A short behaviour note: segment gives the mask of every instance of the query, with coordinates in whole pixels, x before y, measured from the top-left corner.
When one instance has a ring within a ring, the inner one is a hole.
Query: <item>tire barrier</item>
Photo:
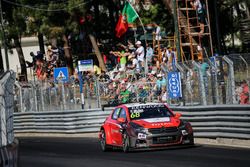
[[[0,166],[3,167],[18,167],[19,158],[18,157],[18,148],[19,144],[18,140],[15,140],[13,143],[4,147],[0,148]]]
[[[235,105],[224,105],[222,106],[211,106],[181,107],[170,107],[176,112],[180,112],[182,115],[182,119],[190,121],[193,127],[195,137],[208,138],[216,138],[220,137],[225,138],[250,139],[250,105],[245,106]],[[110,108],[104,111],[98,110],[78,111],[50,112],[38,112],[16,113],[14,115],[14,131],[16,134],[29,133],[52,133],[73,134],[91,132],[98,132],[101,124],[110,113],[112,109]]]

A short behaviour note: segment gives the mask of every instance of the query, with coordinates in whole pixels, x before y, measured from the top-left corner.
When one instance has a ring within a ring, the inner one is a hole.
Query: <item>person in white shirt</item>
[[[145,60],[144,59],[145,51],[143,46],[142,45],[141,41],[137,41],[136,44],[137,50],[136,48],[135,54],[137,58],[138,62],[140,66],[140,71],[143,66],[144,68],[144,62]]]
[[[155,24],[156,28],[155,33],[155,39],[156,41],[160,41],[162,39],[161,34],[161,29],[159,25]]]

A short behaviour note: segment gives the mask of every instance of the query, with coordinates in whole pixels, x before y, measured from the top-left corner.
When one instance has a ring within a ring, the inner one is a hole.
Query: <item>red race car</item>
[[[126,104],[116,107],[100,128],[99,136],[101,147],[103,151],[107,151],[113,147],[118,147],[122,148],[125,153],[131,150],[136,149],[162,147],[173,145],[177,145],[186,144],[193,145],[194,143],[193,132],[191,124],[188,122],[180,119],[181,115],[180,113],[174,114],[172,110],[167,107],[167,105],[158,103],[149,103],[145,104]]]

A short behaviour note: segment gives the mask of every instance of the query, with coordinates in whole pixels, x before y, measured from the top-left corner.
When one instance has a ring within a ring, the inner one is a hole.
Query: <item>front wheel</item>
[[[100,143],[102,151],[105,152],[109,150],[108,145],[106,143],[106,135],[104,130],[101,130],[101,136]]]
[[[123,136],[123,152],[127,153],[128,152],[130,151],[130,145],[129,136],[125,133]]]

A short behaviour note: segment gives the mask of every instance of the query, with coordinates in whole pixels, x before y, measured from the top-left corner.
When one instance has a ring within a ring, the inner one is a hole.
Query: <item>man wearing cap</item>
[[[144,53],[145,55],[144,47],[142,45],[141,41],[137,41],[136,44],[137,50],[136,48],[135,54],[137,57],[138,62],[140,66],[140,71],[143,66],[144,68]]]

